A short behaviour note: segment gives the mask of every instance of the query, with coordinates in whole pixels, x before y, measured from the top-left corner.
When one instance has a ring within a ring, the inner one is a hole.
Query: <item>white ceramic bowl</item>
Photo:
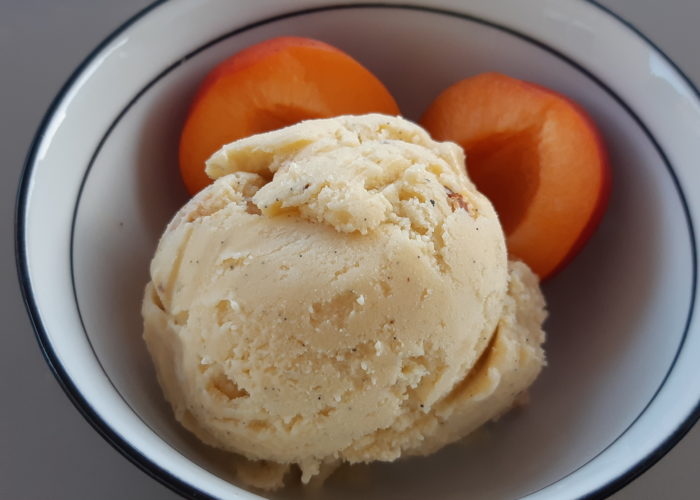
[[[599,231],[572,265],[544,287],[550,304],[548,352],[550,363],[533,389],[530,407],[504,418],[463,445],[452,446],[431,457],[371,466],[367,482],[331,482],[323,493],[329,498],[403,499],[504,498],[560,499],[608,494],[635,477],[667,451],[698,418],[700,329],[693,313],[697,280],[697,254],[694,225],[700,218],[700,174],[697,168],[697,147],[700,140],[700,106],[697,92],[672,63],[631,27],[593,3],[560,0],[438,1],[411,6],[387,0],[380,4],[315,0],[266,2],[175,0],[159,3],[138,14],[96,49],[63,88],[46,116],[29,155],[18,198],[17,244],[20,275],[26,302],[46,358],[70,398],[103,436],[145,471],[186,496],[252,499],[255,495],[229,482],[230,468],[225,456],[206,449],[177,425],[163,399],[141,338],[140,300],[154,246],[166,222],[186,198],[177,173],[176,146],[184,115],[195,87],[209,68],[235,51],[275,35],[292,34],[319,38],[346,50],[375,72],[388,86],[409,118],[417,118],[439,90],[468,75],[494,70],[537,82],[572,96],[589,110],[607,139],[613,165],[613,189],[610,207]],[[278,498],[300,496],[295,490],[274,495]]]

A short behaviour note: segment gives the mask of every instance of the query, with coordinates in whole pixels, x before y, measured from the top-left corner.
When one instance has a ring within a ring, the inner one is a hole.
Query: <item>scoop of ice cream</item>
[[[187,203],[168,226],[155,254],[143,305],[144,335],[165,394],[180,422],[207,444],[278,465],[260,486],[279,486],[287,463],[300,466],[304,482],[319,472],[320,465],[339,461],[364,462],[432,452],[508,409],[518,395],[530,385],[542,366],[544,304],[536,279],[524,264],[508,265],[503,233],[493,208],[466,177],[462,149],[451,143],[435,143],[422,128],[402,118],[368,115],[309,121],[228,144],[207,162],[207,173],[217,180]]]

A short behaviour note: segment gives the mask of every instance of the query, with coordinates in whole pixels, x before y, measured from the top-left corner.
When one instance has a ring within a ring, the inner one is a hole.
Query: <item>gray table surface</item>
[[[119,2],[104,0],[0,0],[0,153],[4,158],[0,167],[0,288],[0,317],[4,318],[5,326],[0,333],[0,499],[174,499],[176,495],[140,471],[107,444],[80,415],[60,389],[42,358],[21,299],[16,277],[13,241],[15,191],[26,151],[49,102],[72,71],[96,44],[131,15],[147,4],[150,0],[123,0]],[[700,32],[696,29],[700,16],[700,0],[604,0],[603,3],[637,26],[664,50],[696,83],[700,84]],[[645,499],[700,499],[700,426],[696,426],[660,463],[615,495],[618,500]]]

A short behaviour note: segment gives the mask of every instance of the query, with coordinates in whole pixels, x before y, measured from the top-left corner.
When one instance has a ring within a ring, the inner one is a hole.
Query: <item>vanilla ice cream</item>
[[[239,140],[222,148],[207,162],[207,173],[217,180],[187,203],[168,226],[155,254],[143,304],[145,338],[165,394],[179,421],[205,443],[269,465],[258,487],[280,487],[284,472],[293,464],[300,466],[305,483],[327,463],[393,461],[401,456],[431,453],[505,412],[536,377],[544,363],[542,323],[546,314],[537,279],[523,263],[508,263],[504,237],[493,207],[465,175],[463,151],[455,144],[434,142],[422,128],[404,119],[379,114],[307,121],[287,128]]]

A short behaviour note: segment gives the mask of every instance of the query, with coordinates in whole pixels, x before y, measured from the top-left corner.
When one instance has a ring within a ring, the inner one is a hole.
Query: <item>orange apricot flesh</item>
[[[374,112],[395,115],[400,112],[394,99],[381,82],[368,70],[347,54],[332,46],[320,41],[298,37],[279,37],[252,46],[232,56],[215,67],[207,76],[196,94],[181,136],[179,156],[181,174],[189,192],[193,195],[211,182],[204,171],[206,160],[223,145],[247,136],[280,128],[307,119]]]
[[[509,254],[524,261],[543,279],[552,276],[572,259],[592,234],[604,213],[610,190],[610,178],[608,158],[602,139],[592,120],[582,108],[569,99],[546,88],[496,73],[485,73],[461,81],[448,88],[437,97],[421,119],[421,123],[436,140],[449,140],[460,144],[466,152],[468,173],[481,191],[492,201],[501,220],[506,236]]]

